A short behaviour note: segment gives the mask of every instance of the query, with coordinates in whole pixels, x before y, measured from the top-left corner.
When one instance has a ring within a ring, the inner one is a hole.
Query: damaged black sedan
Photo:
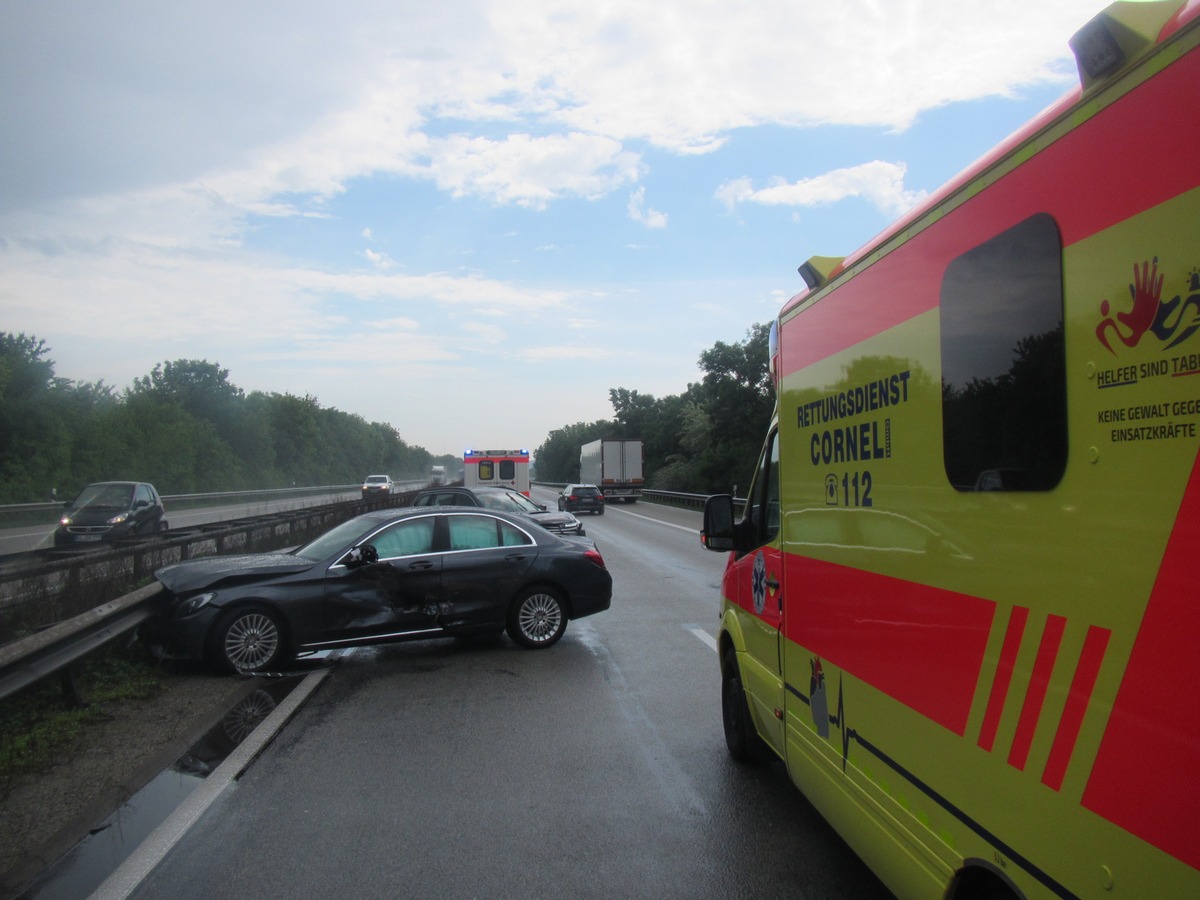
[[[613,581],[595,544],[584,539],[557,536],[514,515],[489,510],[441,507],[375,511],[343,523],[313,541],[287,553],[209,557],[169,565],[154,573],[164,588],[160,613],[143,627],[142,636],[154,652],[164,658],[206,659],[221,670],[251,673],[275,670],[295,655],[356,645],[506,631],[523,648],[548,648],[562,636],[568,621],[609,608]]]

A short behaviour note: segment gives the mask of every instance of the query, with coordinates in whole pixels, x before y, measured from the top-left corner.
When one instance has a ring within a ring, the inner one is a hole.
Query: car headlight
[[[65,515],[60,518],[60,525],[67,526],[71,524],[72,520],[69,515]]]
[[[107,520],[107,524],[111,525],[115,525],[123,523],[129,518],[130,514],[129,512],[123,512]]]
[[[196,612],[202,608],[215,598],[215,592],[207,592],[192,597],[185,600],[180,603],[177,608],[177,615],[182,616],[190,615]]]

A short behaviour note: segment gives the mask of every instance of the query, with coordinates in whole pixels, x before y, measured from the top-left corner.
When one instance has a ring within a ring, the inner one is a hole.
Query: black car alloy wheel
[[[284,644],[282,628],[278,615],[266,607],[258,606],[239,607],[226,614],[218,621],[211,634],[210,653],[215,664],[223,670],[241,672],[260,672],[274,667],[284,655]]]
[[[518,595],[511,608],[508,619],[507,630],[512,640],[526,648],[537,649],[548,647],[557,642],[564,632],[567,622],[567,615],[562,601],[557,592],[547,587],[535,587],[527,589]]]

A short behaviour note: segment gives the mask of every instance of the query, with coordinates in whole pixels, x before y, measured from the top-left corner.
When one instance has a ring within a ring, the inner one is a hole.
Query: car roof
[[[476,487],[456,486],[451,485],[424,489],[418,494],[442,494],[460,492],[471,494],[490,493],[511,493],[516,492],[514,488],[491,486],[480,486]]]
[[[429,515],[435,515],[445,510],[494,514],[519,520],[523,520],[523,516],[502,510],[496,510],[485,507],[471,506],[459,506],[444,505],[440,506],[432,506],[414,507],[410,506],[382,509],[360,514],[357,518],[381,521]]]
[[[474,506],[456,506],[444,505],[440,506],[406,507],[379,510],[361,514],[357,519],[382,524],[397,520],[450,513],[458,513],[495,516],[517,526],[526,525],[530,520],[527,516],[506,511]]]

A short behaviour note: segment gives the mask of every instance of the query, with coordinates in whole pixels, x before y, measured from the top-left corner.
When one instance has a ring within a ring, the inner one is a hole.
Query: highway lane
[[[168,524],[173,529],[185,528],[215,522],[255,516],[353,499],[359,496],[358,492],[342,492],[272,500],[263,500],[191,509],[177,509],[166,503]],[[0,529],[0,556],[52,548],[55,524],[47,524],[4,529]]]
[[[447,640],[359,650],[337,667],[238,780],[230,784],[131,894],[142,899],[336,894],[359,897],[883,897],[885,890],[788,782],[782,764],[746,768],[728,760],[721,731],[719,670],[712,642],[723,558],[699,547],[699,513],[641,504],[611,507],[604,517],[583,517],[615,577],[613,609],[571,624],[561,642],[548,651],[522,651],[504,637],[470,641]]]

